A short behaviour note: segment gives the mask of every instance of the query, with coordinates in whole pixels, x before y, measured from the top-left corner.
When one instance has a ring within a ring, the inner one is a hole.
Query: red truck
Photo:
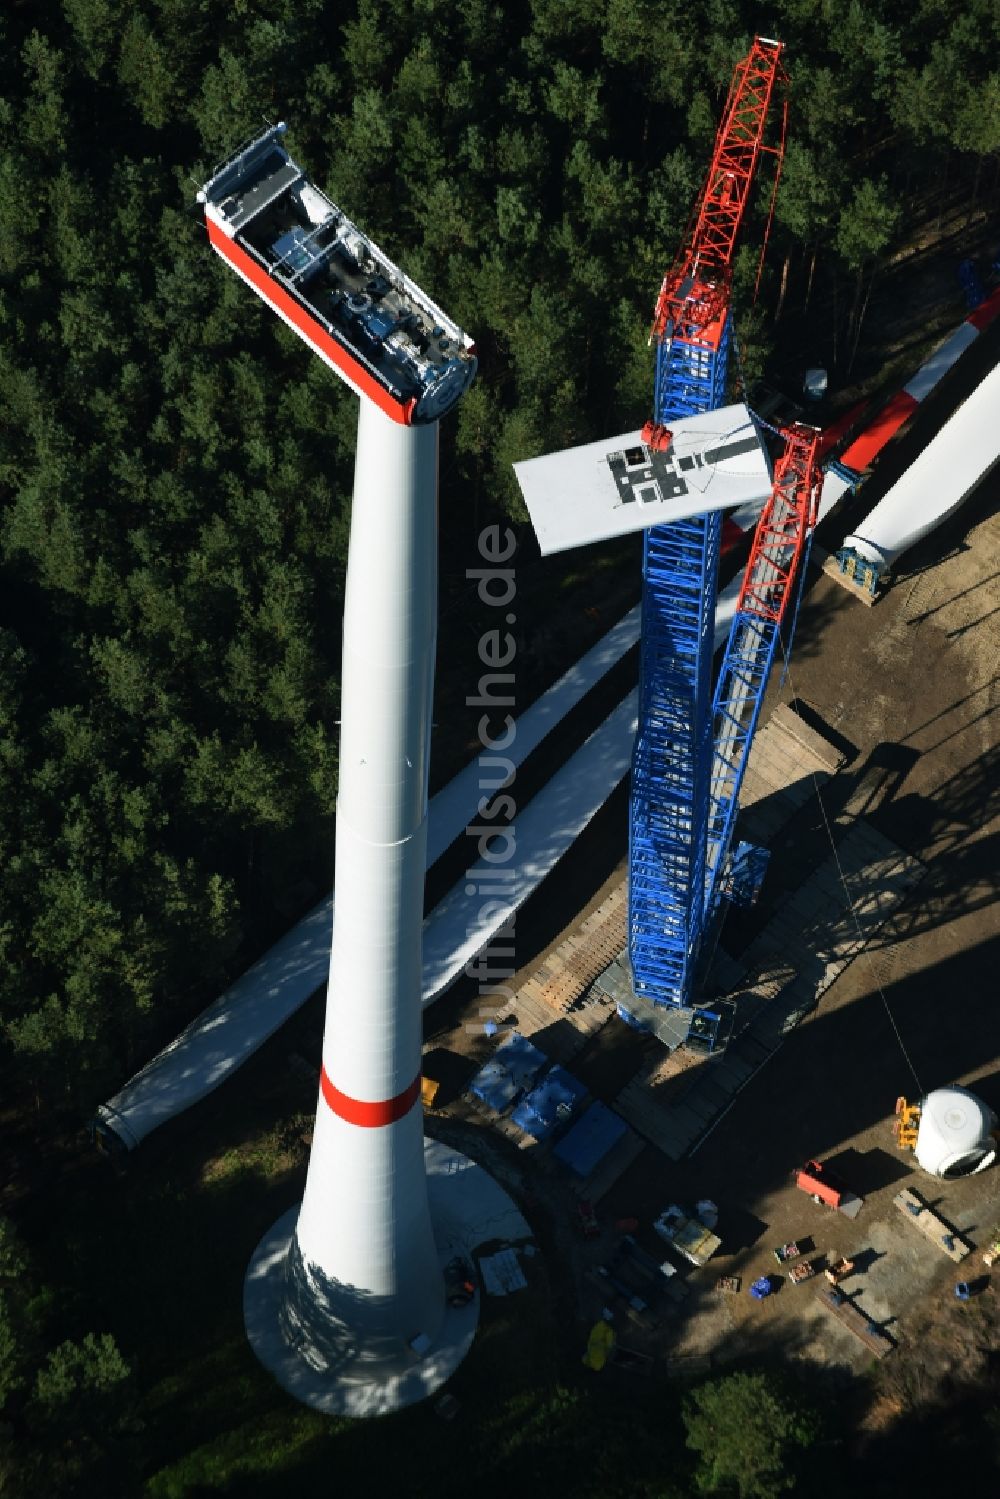
[[[808,1160],[796,1174],[796,1186],[809,1194],[815,1199],[834,1209],[839,1208],[843,1202],[846,1190],[842,1182],[836,1179],[817,1160]]]

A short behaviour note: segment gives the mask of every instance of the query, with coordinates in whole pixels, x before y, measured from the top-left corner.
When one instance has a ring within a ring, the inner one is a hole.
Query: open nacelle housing
[[[456,404],[476,376],[477,361],[473,341],[339,209],[289,156],[281,141],[287,127],[282,122],[251,141],[215,171],[199,192],[212,247],[306,343],[356,391],[403,425],[435,422]]]

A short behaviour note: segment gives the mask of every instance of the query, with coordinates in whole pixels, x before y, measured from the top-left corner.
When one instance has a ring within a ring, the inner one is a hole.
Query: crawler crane
[[[635,994],[653,1002],[687,1006],[690,1002],[707,922],[721,887],[739,785],[777,637],[773,603],[780,593],[782,618],[815,492],[810,466],[815,446],[800,432],[789,442],[771,502],[762,520],[717,699],[712,698],[713,628],[722,519],[717,510],[645,532],[639,724],[633,759],[630,822],[629,950]],[[783,147],[763,143],[774,94],[785,79],[781,43],[758,36],[734,73],[709,168],[683,242],[659,292],[651,333],[656,349],[654,416],[642,434],[652,447],[682,418],[715,410],[724,404],[730,340],[730,290],[736,244],[761,154],[772,150],[780,165]],[[719,722],[719,743],[713,741],[713,721]]]

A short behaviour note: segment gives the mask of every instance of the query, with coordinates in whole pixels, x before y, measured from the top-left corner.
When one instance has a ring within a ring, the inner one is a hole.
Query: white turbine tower
[[[343,634],[342,720],[335,868],[336,906],[320,1093],[304,1198],[265,1235],[248,1270],[243,1303],[248,1334],[257,1355],[291,1393],[324,1411],[374,1415],[423,1398],[448,1377],[472,1343],[478,1315],[478,1296],[447,1295],[443,1267],[457,1247],[470,1248],[469,1213],[482,1212],[482,1192],[500,1193],[466,1158],[428,1145],[428,1182],[421,1101],[421,937],[436,620],[438,419],[454,406],[474,379],[477,363],[471,340],[310,182],[281,145],[284,124],[257,138],[218,169],[199,194],[211,243],[224,260],[361,396]]]

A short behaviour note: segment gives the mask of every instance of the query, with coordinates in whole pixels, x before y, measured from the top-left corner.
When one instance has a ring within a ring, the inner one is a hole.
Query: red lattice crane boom
[[[782,627],[804,573],[807,551],[818,510],[823,475],[817,460],[818,430],[795,424],[779,431],[785,447],[775,466],[772,492],[758,523],[715,692],[713,707],[714,748],[709,797],[707,856],[706,907],[710,914],[722,889],[744,772]]]
[[[735,612],[751,614],[779,625],[783,622],[809,535],[816,524],[823,475],[816,457],[820,433],[814,428],[794,425],[780,430],[785,446],[775,466],[773,489],[757,524]]]
[[[629,947],[635,993],[656,1003],[687,1004],[711,903],[704,896],[726,861],[741,760],[714,773],[711,703],[713,628],[721,519],[706,513],[692,521],[649,529],[644,542],[643,628],[639,725],[633,762],[630,836]],[[748,54],[736,64],[707,174],[679,251],[661,286],[651,336],[657,340],[653,416],[643,431],[643,443],[655,452],[669,446],[674,421],[724,407],[730,341],[729,304],[736,242],[747,208],[775,89],[784,79],[782,43],[756,36]],[[740,756],[749,741],[743,730],[743,713],[759,679],[749,689],[739,680],[722,709],[736,716],[723,736]],[[754,637],[776,636],[775,629],[745,612],[740,618]]]
[[[779,147],[767,147],[762,143],[772,95],[778,82],[787,80],[781,61],[783,43],[756,36],[749,53],[735,68],[723,116],[716,137],[711,164],[680,249],[660,288],[650,340],[704,331],[727,311],[735,246],[760,154],[768,151],[777,157],[776,191],[784,147],[784,119]]]

